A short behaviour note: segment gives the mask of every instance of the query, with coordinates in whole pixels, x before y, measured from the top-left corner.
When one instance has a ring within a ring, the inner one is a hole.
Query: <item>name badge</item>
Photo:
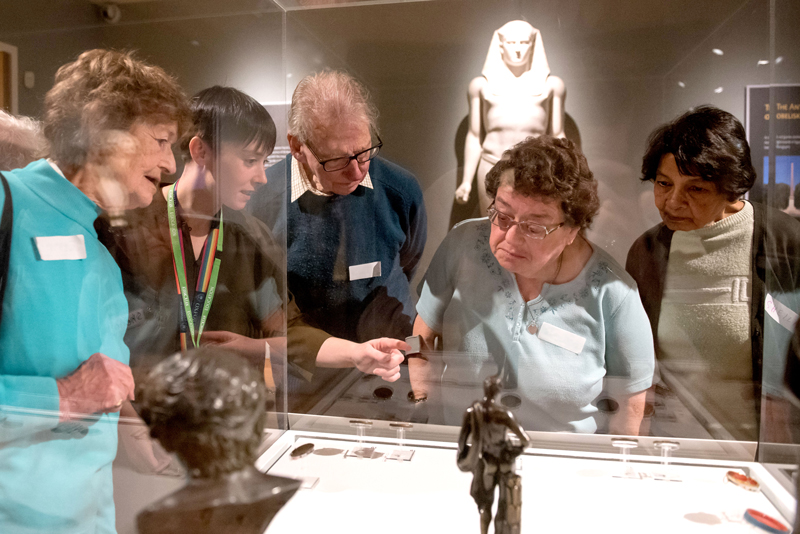
[[[68,236],[56,236],[34,237],[40,258],[44,261],[71,260],[81,260],[87,257],[83,234]]]
[[[779,301],[774,299],[771,294],[767,294],[765,301],[765,311],[771,318],[790,331],[794,332],[795,326],[800,316],[792,310]]]
[[[381,276],[381,265],[380,261],[351,266],[349,268],[350,281],[354,281],[369,278]]]
[[[576,354],[580,354],[586,342],[585,338],[560,328],[548,323],[542,323],[537,335],[542,340],[565,349]]]

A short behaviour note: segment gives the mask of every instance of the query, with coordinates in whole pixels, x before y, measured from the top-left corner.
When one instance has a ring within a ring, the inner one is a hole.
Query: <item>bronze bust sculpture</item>
[[[299,481],[264,474],[255,469],[254,463],[266,420],[266,389],[261,376],[245,359],[231,352],[211,347],[203,348],[174,355],[156,365],[137,387],[136,397],[140,414],[150,428],[151,435],[169,452],[174,452],[185,466],[190,477],[188,484],[178,491],[144,509],[137,517],[138,531],[142,534],[155,534],[185,532],[200,533],[214,533],[261,534],[275,515],[301,485]]]
[[[459,439],[457,464],[460,470],[473,472],[473,480],[470,492],[479,509],[482,534],[487,534],[491,518],[495,487],[499,485],[499,499],[495,523],[495,534],[519,534],[521,522],[521,476],[515,473],[514,466],[517,458],[529,444],[529,438],[510,411],[496,401],[501,388],[501,379],[495,375],[484,380],[484,397],[482,401],[476,401],[466,410]],[[520,444],[513,444],[508,436],[509,431],[518,437]]]

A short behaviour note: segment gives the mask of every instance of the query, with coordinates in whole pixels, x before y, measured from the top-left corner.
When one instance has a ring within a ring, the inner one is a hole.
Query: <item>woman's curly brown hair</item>
[[[69,170],[84,166],[90,148],[103,133],[112,130],[128,131],[137,121],[156,123],[177,123],[179,136],[187,129],[191,119],[187,96],[175,80],[162,69],[140,61],[130,52],[97,49],[84,52],[73,62],[63,65],[57,72],[54,85],[44,98],[43,133],[50,143],[50,156]]]
[[[597,182],[589,168],[586,158],[571,141],[546,135],[531,137],[504,152],[502,159],[488,172],[485,182],[487,193],[493,200],[496,196],[498,188],[505,183],[512,186],[515,193],[528,197],[544,197],[558,202],[565,217],[565,221],[568,226],[588,229],[599,209],[599,199],[597,193]],[[513,181],[503,178],[503,174],[509,169],[513,170]]]

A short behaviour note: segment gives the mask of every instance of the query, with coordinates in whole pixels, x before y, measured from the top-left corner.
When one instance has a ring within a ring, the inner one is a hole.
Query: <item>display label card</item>
[[[771,294],[767,294],[765,301],[765,310],[771,318],[790,331],[794,332],[795,326],[800,316],[781,302],[773,298]]]
[[[586,342],[585,338],[560,328],[548,323],[542,323],[537,335],[542,340],[563,348],[576,354],[580,354]]]
[[[83,234],[69,236],[55,236],[35,237],[36,245],[41,259],[45,261],[68,260],[81,260],[87,257]]]
[[[350,281],[354,281],[369,278],[381,276],[381,265],[380,261],[351,266],[349,268]]]

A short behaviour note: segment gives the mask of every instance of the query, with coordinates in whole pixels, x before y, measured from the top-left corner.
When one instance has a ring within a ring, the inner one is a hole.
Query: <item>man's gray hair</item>
[[[10,170],[23,167],[35,160],[44,156],[47,150],[47,142],[42,134],[40,122],[28,117],[19,117],[9,114],[0,108],[0,170]]]
[[[322,125],[356,121],[363,121],[369,124],[371,133],[377,134],[377,121],[378,113],[365,86],[348,74],[340,71],[327,70],[303,78],[294,91],[288,118],[288,131],[302,143],[307,143],[312,136],[314,129]]]

